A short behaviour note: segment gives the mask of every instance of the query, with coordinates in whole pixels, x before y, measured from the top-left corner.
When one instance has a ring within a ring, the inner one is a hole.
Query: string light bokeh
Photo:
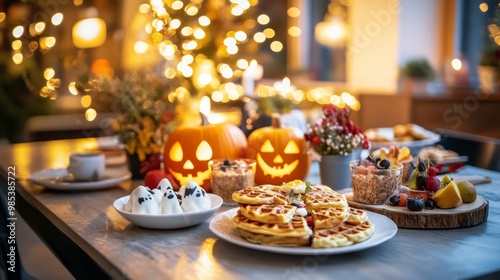
[[[271,27],[272,15],[262,12],[257,8],[258,0],[234,0],[214,1],[192,0],[153,0],[138,5],[137,12],[149,16],[151,20],[143,28],[150,36],[146,39],[139,39],[134,42],[132,52],[138,57],[152,49],[159,53],[164,61],[163,75],[177,85],[168,95],[169,102],[182,101],[186,96],[199,95],[208,95],[213,102],[226,102],[241,99],[245,92],[240,79],[258,52],[264,48],[268,51],[276,53],[286,52],[286,44],[276,38],[277,31]],[[59,39],[56,32],[48,32],[65,23],[63,12],[56,11],[44,20],[12,27],[12,61],[16,64],[22,64],[26,57],[31,57],[38,52],[43,55],[57,50]],[[355,110],[359,110],[359,103],[354,96],[346,92],[338,92],[332,87],[320,87],[309,89],[294,89],[286,93],[272,86],[257,84],[255,91],[258,97],[280,96],[289,99],[294,103],[309,102],[320,104],[334,104],[341,107],[348,106]],[[43,70],[45,83],[39,91],[40,96],[56,100],[59,91],[73,95],[80,95],[76,89],[75,81],[61,81],[57,72],[59,68],[50,66]],[[92,96],[83,95],[80,102],[89,115],[95,117],[95,111],[92,107]],[[294,38],[300,38],[303,32],[299,25],[287,27],[287,35]],[[298,18],[302,12],[299,7],[289,6],[286,12],[288,18]],[[68,5],[81,6],[84,1],[73,1]],[[5,20],[6,14],[0,12],[0,22]]]

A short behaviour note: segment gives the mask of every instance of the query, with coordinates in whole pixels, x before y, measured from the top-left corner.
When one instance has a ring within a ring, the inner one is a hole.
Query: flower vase
[[[334,190],[339,190],[349,188],[351,187],[350,162],[354,160],[359,158],[360,153],[356,151],[345,155],[325,155],[321,156],[320,167],[320,176],[322,184],[328,186]]]

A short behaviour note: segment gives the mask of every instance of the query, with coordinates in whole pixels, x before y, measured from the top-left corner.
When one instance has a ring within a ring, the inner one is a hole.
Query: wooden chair
[[[491,138],[453,130],[445,129],[436,129],[436,132],[441,135],[441,139],[439,143],[441,145],[446,149],[454,151],[461,155],[470,157],[469,158],[468,164],[478,167],[496,171],[500,171],[500,139]]]

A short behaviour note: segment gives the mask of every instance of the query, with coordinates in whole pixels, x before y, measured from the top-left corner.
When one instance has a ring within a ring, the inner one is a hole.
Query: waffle
[[[311,213],[314,223],[314,230],[325,229],[336,227],[340,225],[347,220],[350,214],[349,208],[343,207],[321,207],[323,208],[313,209]]]
[[[374,226],[368,220],[363,223],[358,225],[344,223],[340,226],[328,229],[315,230],[313,237],[312,243],[312,247],[317,248],[330,248],[346,246],[361,242],[369,238],[374,232]]]
[[[348,246],[365,240],[374,234],[374,227],[368,220],[368,216],[365,211],[349,207],[345,196],[336,192],[326,185],[312,185],[310,190],[305,191],[305,184],[299,180],[294,180],[281,186],[269,185],[264,185],[247,188],[233,193],[232,197],[239,205],[239,210],[232,220],[236,232],[249,242],[276,246],[311,246],[317,248],[330,248]],[[306,218],[297,214],[297,208],[292,201],[299,204],[303,203],[310,214],[314,224],[314,231],[308,226]],[[299,195],[293,198],[289,197],[290,190]]]
[[[284,205],[288,204],[288,200],[287,195],[280,190],[279,186],[269,185],[262,185],[260,186],[255,186],[243,189],[233,193],[231,198],[236,202],[242,204],[258,205],[261,204],[275,204]]]
[[[311,187],[311,191],[307,192],[304,196],[304,199],[308,212],[312,212],[313,209],[323,208],[325,207],[332,208],[330,207],[337,208],[347,208],[348,206],[347,200],[344,194],[340,194],[328,187],[323,185],[315,185]]]
[[[253,233],[258,234],[277,236],[288,237],[300,237],[309,236],[312,234],[312,230],[308,226],[306,221],[304,217],[296,215],[294,215],[291,221],[287,223],[277,224],[262,223],[257,221],[253,221],[247,218],[239,210],[236,216],[232,220],[236,228]]]
[[[294,215],[297,208],[296,206],[288,205],[267,204],[255,205],[250,205],[240,204],[240,208],[241,214],[250,220],[256,221],[264,223],[287,223],[291,221]]]
[[[292,247],[305,246],[309,245],[310,241],[310,235],[299,236],[295,237],[283,236],[267,235],[254,233],[240,229],[237,229],[238,234],[248,241],[254,243],[270,245],[275,246],[287,246]]]
[[[352,206],[349,210],[349,215],[346,221],[346,223],[357,225],[361,224],[367,221],[368,220],[368,216],[365,211],[361,210],[362,209],[352,208]]]

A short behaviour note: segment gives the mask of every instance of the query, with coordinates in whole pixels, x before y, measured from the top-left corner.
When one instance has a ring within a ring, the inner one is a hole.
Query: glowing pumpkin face
[[[249,151],[248,149],[249,157],[255,159],[257,164],[257,168],[255,176],[255,184],[272,184],[279,185],[279,184],[297,179],[304,180],[308,174],[310,163],[310,158],[306,149],[306,143],[303,133],[299,130],[295,128],[287,128],[265,127],[258,129],[251,133],[248,139]]]
[[[247,146],[247,141],[245,135],[237,126],[230,124],[220,124],[216,125],[209,125],[194,127],[179,127],[169,134],[164,147],[164,164],[165,172],[171,174],[181,185],[185,185],[188,181],[193,181],[209,192],[211,191],[208,163],[211,159],[228,158],[237,158],[241,157],[244,150]]]

